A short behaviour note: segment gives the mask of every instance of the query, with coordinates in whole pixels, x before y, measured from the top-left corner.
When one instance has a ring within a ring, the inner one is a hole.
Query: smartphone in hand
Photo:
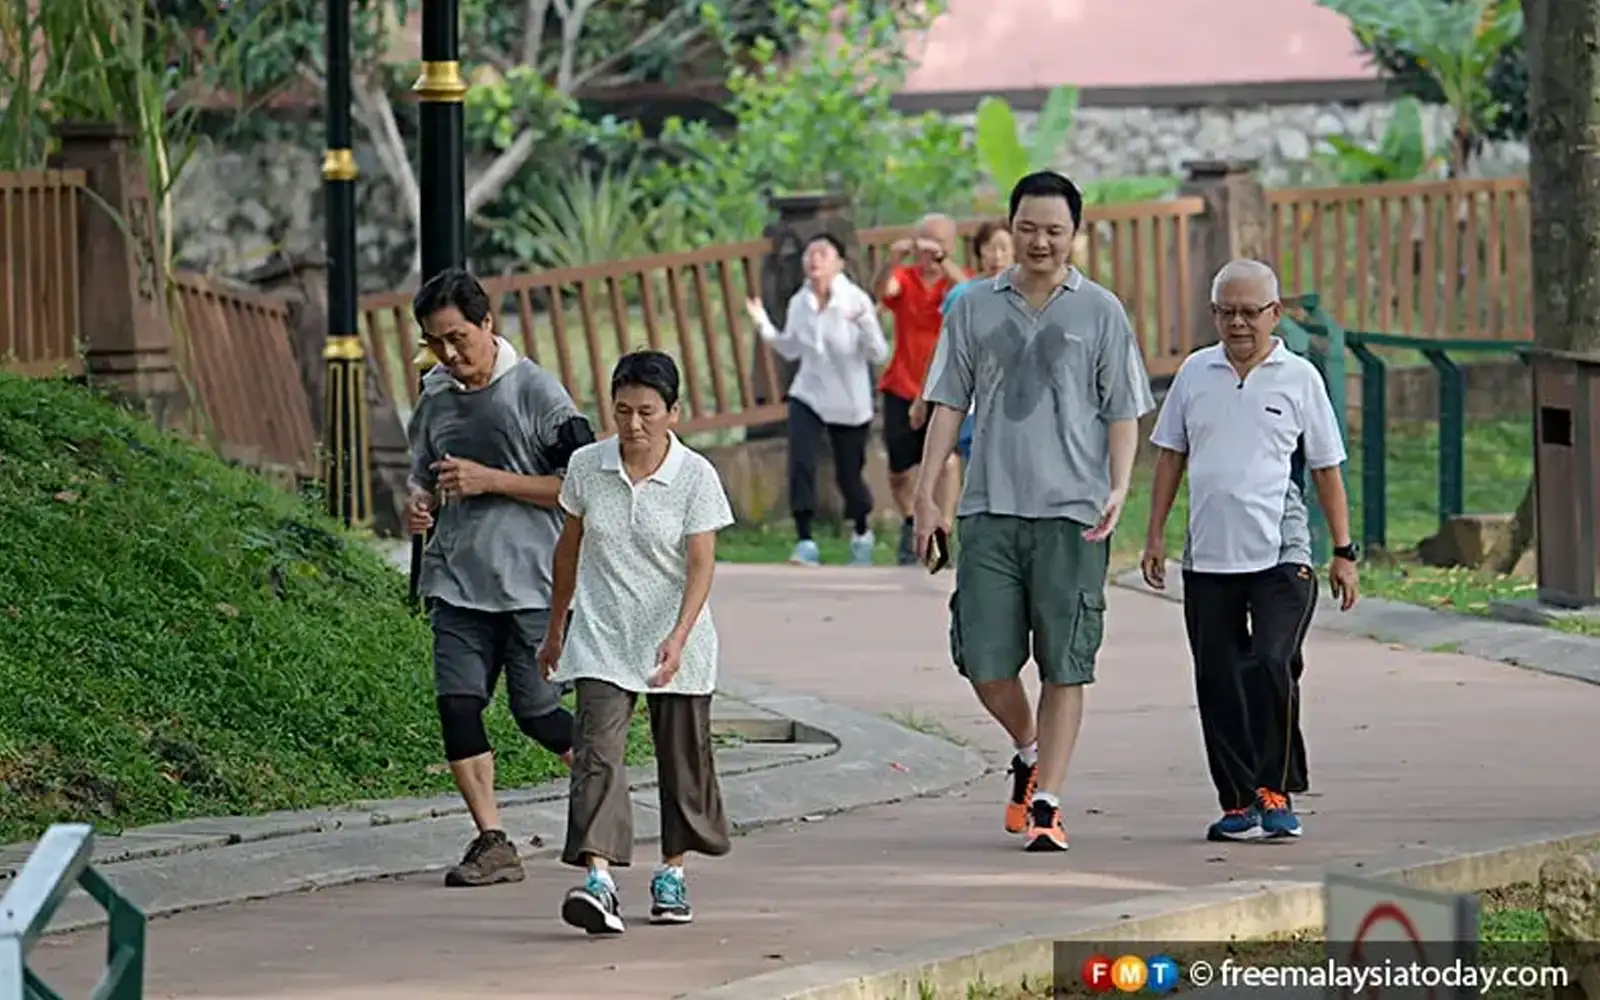
[[[948,565],[950,556],[948,535],[943,528],[937,528],[933,533],[925,559],[925,566],[930,574],[936,574],[942,570]]]

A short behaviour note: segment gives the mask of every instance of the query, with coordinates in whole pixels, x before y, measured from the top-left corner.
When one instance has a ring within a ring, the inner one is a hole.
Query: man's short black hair
[[[413,316],[420,325],[430,316],[448,307],[455,307],[470,324],[481,326],[490,312],[490,303],[488,295],[481,283],[467,269],[451,268],[439,272],[422,285],[413,298]]]
[[[611,391],[613,398],[620,389],[631,387],[649,388],[657,392],[668,409],[677,404],[680,392],[680,375],[678,366],[670,354],[656,350],[642,350],[622,356],[614,367],[611,382]]]
[[[834,248],[841,259],[848,259],[847,251],[842,241],[832,234],[827,232],[823,232],[813,236],[805,242],[807,247],[816,242],[826,242]]]
[[[1075,184],[1063,174],[1048,170],[1027,174],[1016,183],[1010,194],[1008,220],[1014,221],[1023,198],[1030,197],[1060,198],[1066,201],[1075,229],[1081,227],[1083,212],[1083,196]]]

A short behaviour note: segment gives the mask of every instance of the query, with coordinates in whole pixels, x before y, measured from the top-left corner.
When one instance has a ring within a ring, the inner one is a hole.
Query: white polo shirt
[[[628,480],[616,436],[581,448],[570,457],[559,503],[567,513],[584,521],[571,626],[554,680],[600,679],[632,692],[708,695],[715,690],[719,648],[709,604],[700,612],[683,651],[679,673],[663,688],[648,688],[648,679],[655,670],[657,649],[676,624],[687,580],[687,541],[690,536],[723,529],[735,521],[718,472],[708,459],[682,444],[674,434],[665,460],[657,471],[639,483]]]
[[[1186,454],[1189,485],[1188,551],[1193,571],[1205,573],[1251,573],[1269,568],[1279,563],[1285,502],[1290,484],[1291,459],[1303,435],[1307,468],[1317,470],[1338,466],[1346,460],[1345,446],[1322,377],[1315,367],[1276,339],[1273,351],[1242,380],[1229,362],[1221,343],[1194,352],[1183,362],[1170,387],[1150,441],[1158,447]]]

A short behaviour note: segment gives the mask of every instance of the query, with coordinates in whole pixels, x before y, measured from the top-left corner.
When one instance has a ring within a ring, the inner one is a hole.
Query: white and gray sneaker
[[[873,551],[875,544],[875,536],[870,530],[864,534],[853,535],[850,541],[850,565],[855,566],[871,566],[873,562]]]
[[[623,933],[625,927],[615,886],[611,879],[596,872],[590,872],[583,886],[571,889],[565,896],[561,909],[561,917],[567,924],[584,930],[591,935],[610,935]]]

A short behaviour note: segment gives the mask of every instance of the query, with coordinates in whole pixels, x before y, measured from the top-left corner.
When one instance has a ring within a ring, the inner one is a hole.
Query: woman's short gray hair
[[[1266,302],[1275,302],[1279,300],[1280,290],[1277,275],[1270,266],[1257,260],[1243,258],[1230,261],[1217,272],[1212,285],[1211,300],[1213,304],[1217,303],[1224,286],[1234,281],[1252,281],[1260,283],[1267,294]]]

